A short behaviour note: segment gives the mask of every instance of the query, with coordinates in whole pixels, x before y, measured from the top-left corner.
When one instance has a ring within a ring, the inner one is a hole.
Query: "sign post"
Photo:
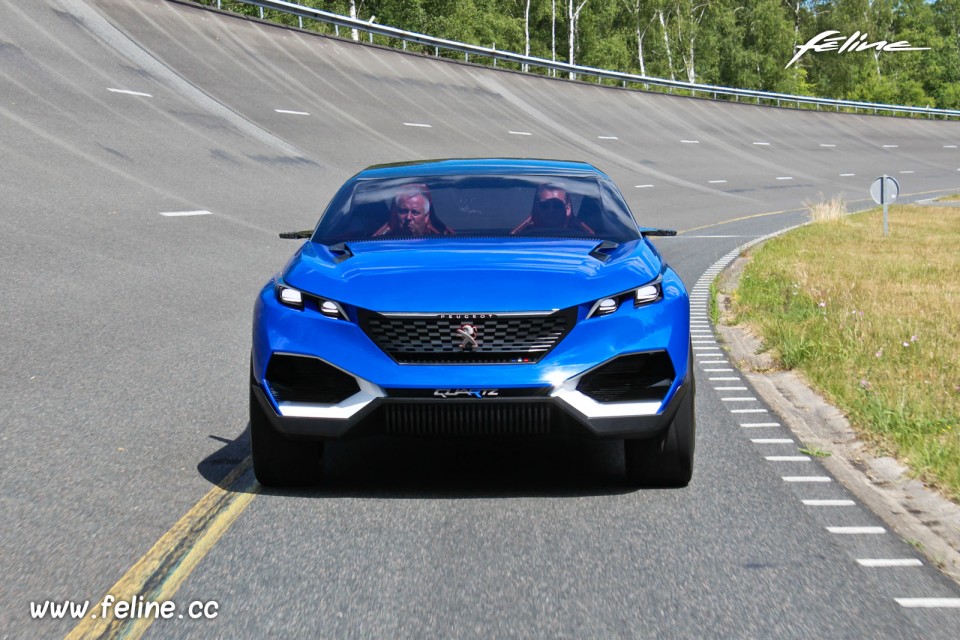
[[[870,188],[870,192],[871,196],[876,203],[883,205],[883,236],[888,235],[888,203],[894,201],[899,195],[899,185],[895,178],[891,176],[884,175],[875,179]]]

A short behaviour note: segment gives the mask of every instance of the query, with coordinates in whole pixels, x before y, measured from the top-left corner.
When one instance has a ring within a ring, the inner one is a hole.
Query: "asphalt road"
[[[251,309],[256,292],[296,247],[276,232],[311,227],[335,187],[368,164],[432,157],[523,156],[588,160],[609,173],[621,187],[642,224],[680,229],[682,235],[657,241],[666,257],[691,287],[717,259],[748,240],[800,222],[804,200],[843,192],[858,207],[875,175],[896,175],[907,200],[960,190],[960,123],[796,111],[631,92],[446,62],[300,33],[164,0],[0,0],[0,222],[4,284],[0,291],[0,513],[0,636],[14,638],[63,637],[74,622],[30,619],[30,602],[99,599],[168,529],[248,454],[246,387]],[[330,446],[324,487],[308,492],[259,493],[178,590],[176,601],[217,600],[220,614],[213,620],[160,620],[148,628],[149,637],[550,637],[953,638],[960,627],[960,609],[903,607],[896,598],[960,598],[960,590],[931,567],[864,568],[857,559],[917,559],[917,551],[891,533],[841,534],[826,527],[883,526],[861,506],[817,507],[802,500],[851,500],[837,482],[785,482],[783,476],[825,476],[817,462],[770,461],[765,456],[796,454],[797,443],[752,441],[790,439],[782,428],[740,426],[776,418],[733,413],[708,364],[699,364],[697,464],[693,483],[685,490],[627,491],[622,484],[622,455],[615,444],[568,441],[495,443],[374,440]]]

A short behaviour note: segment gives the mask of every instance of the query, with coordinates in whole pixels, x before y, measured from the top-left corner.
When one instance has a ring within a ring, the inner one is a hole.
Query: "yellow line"
[[[168,531],[151,548],[107,593],[118,601],[134,599],[143,595],[143,601],[156,602],[170,600],[187,577],[234,522],[260,490],[260,486],[251,476],[245,477],[252,466],[251,458],[247,457],[201,499]],[[99,618],[101,600],[91,603],[91,616],[84,619],[66,636],[67,640],[118,638],[141,638],[154,619],[118,619],[111,615]]]
[[[804,207],[795,209],[767,212],[749,215],[684,230],[678,232],[679,235],[736,222],[762,217],[805,211]],[[952,189],[940,189],[921,192],[916,192],[901,194],[901,198],[934,193],[951,192],[958,191],[954,188]],[[867,197],[862,199],[850,200],[849,202],[854,203],[868,201]],[[909,205],[914,203],[905,203]]]

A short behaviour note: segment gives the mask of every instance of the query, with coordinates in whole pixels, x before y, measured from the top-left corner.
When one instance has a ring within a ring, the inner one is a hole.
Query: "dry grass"
[[[922,478],[941,487],[950,497],[960,498],[960,214],[960,209],[898,205],[890,208],[890,236],[882,237],[882,213],[876,210],[847,217],[843,225],[810,225],[774,240],[757,249],[738,289],[736,313],[758,329],[786,367],[799,369],[847,414],[862,436],[906,462]]]
[[[938,202],[955,202],[960,201],[960,193],[955,193],[957,194],[952,194],[940,197],[935,200]]]
[[[834,222],[842,220],[847,214],[847,208],[845,196],[841,194],[828,199],[822,193],[818,193],[817,199],[805,201],[804,205],[810,213],[811,219],[814,223],[827,222]]]

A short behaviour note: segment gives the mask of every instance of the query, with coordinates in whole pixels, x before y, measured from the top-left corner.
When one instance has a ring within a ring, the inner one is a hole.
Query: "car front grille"
[[[473,314],[459,318],[452,314],[386,315],[364,310],[359,313],[360,326],[375,344],[400,364],[534,363],[539,361],[572,329],[576,319],[576,307],[544,315]],[[472,325],[476,331],[477,348],[461,348],[463,340],[457,333],[465,323]]]
[[[453,436],[460,437],[483,436],[523,436],[546,435],[551,433],[553,422],[553,407],[550,403],[522,402],[500,403],[479,401],[475,402],[440,402],[391,404],[384,407],[384,424],[387,434],[399,436]]]

